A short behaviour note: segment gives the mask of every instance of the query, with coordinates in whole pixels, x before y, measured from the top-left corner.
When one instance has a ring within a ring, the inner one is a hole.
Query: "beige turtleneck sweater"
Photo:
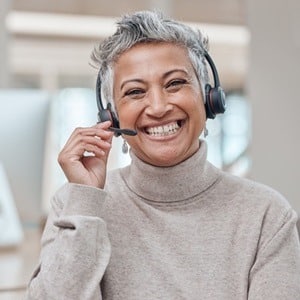
[[[297,217],[285,199],[275,191],[265,186],[221,172],[206,160],[206,143],[201,141],[200,150],[187,160],[174,167],[160,168],[146,164],[133,155],[131,165],[123,169],[114,171],[109,174],[105,191],[81,185],[67,184],[58,191],[52,200],[53,208],[50,214],[42,240],[41,262],[30,283],[27,293],[27,299],[100,299],[149,300],[204,299],[208,300],[275,299],[286,300],[300,299],[300,252],[299,241],[295,225]]]

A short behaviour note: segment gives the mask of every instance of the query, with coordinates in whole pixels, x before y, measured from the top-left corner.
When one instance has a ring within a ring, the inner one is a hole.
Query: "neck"
[[[207,147],[205,142],[201,141],[199,150],[186,160],[172,167],[158,167],[150,165],[142,161],[131,152],[132,161],[131,165],[122,170],[122,176],[131,190],[138,195],[148,201],[162,203],[166,203],[184,201],[204,191],[216,181],[218,177],[218,171],[206,160],[207,156]]]

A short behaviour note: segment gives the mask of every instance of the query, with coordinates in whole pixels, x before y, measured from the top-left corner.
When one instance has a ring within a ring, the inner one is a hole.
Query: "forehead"
[[[142,72],[148,70],[148,71],[156,69],[156,70],[161,69],[172,67],[183,67],[190,70],[193,69],[191,61],[189,57],[187,49],[183,46],[174,43],[156,42],[152,42],[150,43],[140,43],[135,45],[121,54],[117,59],[114,64],[114,72],[116,76],[119,73],[129,73],[132,71],[136,72],[137,71]]]

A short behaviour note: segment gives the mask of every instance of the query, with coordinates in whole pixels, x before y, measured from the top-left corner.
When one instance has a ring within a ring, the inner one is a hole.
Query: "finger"
[[[107,141],[108,140],[103,140],[97,137],[98,136],[92,137],[88,136],[83,138],[82,138],[78,146],[81,150],[83,149],[87,150],[88,148],[89,147],[96,148],[103,151],[104,153],[111,148],[111,142]]]
[[[79,127],[74,130],[70,137],[70,139],[73,139],[74,137],[83,136],[97,136],[101,138],[102,139],[109,139],[113,134],[109,130],[101,128],[102,127],[92,126],[94,127],[89,127],[85,128]]]
[[[81,135],[75,137],[70,141],[68,145],[65,146],[62,152],[69,153],[69,158],[73,157],[73,159],[78,159],[83,155],[85,151],[91,151],[92,148],[92,152],[99,153],[100,156],[110,150],[111,146],[111,141],[105,140],[102,139],[96,136],[85,136]]]
[[[109,149],[105,149],[97,147],[98,146],[91,144],[87,144],[84,150],[83,156],[90,156],[92,155],[99,158],[105,157],[110,148]]]
[[[100,122],[95,124],[94,127],[105,129],[107,129],[112,125],[111,121],[107,121],[103,122]]]
[[[75,129],[66,143],[66,147],[75,147],[77,143],[78,144],[83,141],[88,137],[97,137],[101,140],[103,140],[107,141],[111,143],[113,133],[109,131],[97,126],[96,126],[85,128],[79,127]]]

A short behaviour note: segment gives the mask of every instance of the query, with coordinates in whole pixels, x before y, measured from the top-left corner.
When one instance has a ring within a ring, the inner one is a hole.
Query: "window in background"
[[[225,170],[240,176],[246,176],[250,167],[250,159],[248,152],[251,136],[251,116],[250,105],[242,94],[228,94],[226,98],[227,109],[225,114],[220,116],[213,120],[209,120],[207,123],[209,134],[206,139],[209,146],[208,154],[208,158],[211,162]]]
[[[64,89],[53,95],[51,101],[47,127],[44,165],[43,188],[43,211],[48,212],[50,203],[49,202],[54,193],[66,180],[64,175],[58,164],[57,159],[59,153],[73,130],[77,127],[81,127],[90,126],[96,122],[96,105],[94,99],[94,93],[91,89],[77,88],[72,89]]]
[[[16,206],[21,217],[28,227],[36,224],[31,223],[38,220],[40,213],[40,205],[45,143],[46,119],[47,121],[50,99],[49,94],[41,90],[25,89],[18,89],[14,90],[0,90],[0,138],[1,142],[0,151],[0,159],[6,174]],[[0,183],[0,192],[4,191]]]

